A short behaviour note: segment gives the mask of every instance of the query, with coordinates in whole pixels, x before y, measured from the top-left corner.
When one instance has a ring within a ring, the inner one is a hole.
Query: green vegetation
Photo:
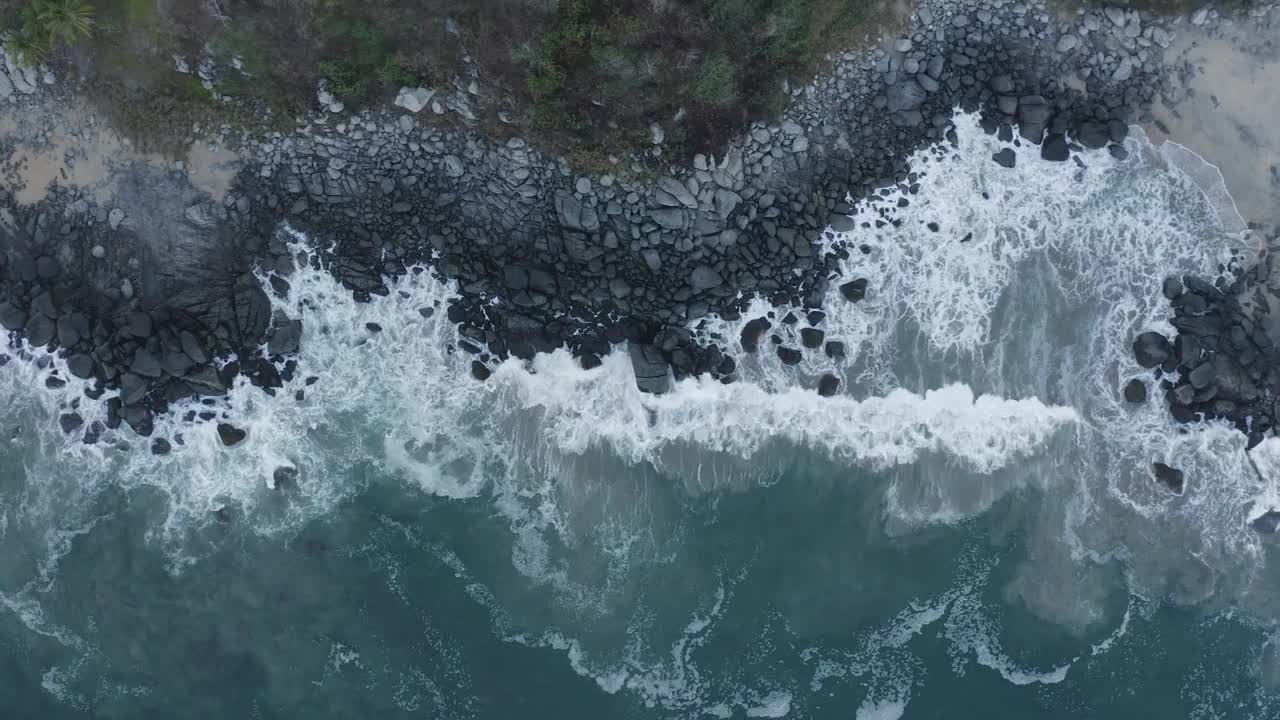
[[[209,94],[173,70],[173,56],[184,57],[193,68],[207,52],[222,69],[218,89],[247,105],[270,109],[275,117],[288,118],[312,108],[319,79],[352,110],[391,100],[400,86],[422,84],[446,91],[455,78],[479,77],[482,122],[497,133],[520,132],[588,164],[648,147],[648,125],[659,120],[666,128],[665,152],[678,154],[700,149],[741,128],[744,120],[769,114],[784,104],[783,78],[804,82],[831,49],[844,49],[871,32],[870,22],[889,16],[896,0],[217,0],[92,0],[97,12],[82,0],[0,0],[0,20],[13,29],[11,47],[41,58],[60,45],[75,43],[93,62],[82,63],[107,110],[144,134],[147,117],[139,108],[172,107],[173,121],[154,118],[155,125],[172,125],[180,143],[193,123],[205,124],[210,113],[230,112],[230,104],[209,102]],[[237,57],[248,77],[224,70]],[[510,112],[512,125],[497,122],[496,108]]]
[[[10,35],[7,42],[24,62],[33,63],[44,61],[53,50],[62,45],[72,45],[93,35],[95,9],[84,0],[27,0],[20,12],[20,26]]]

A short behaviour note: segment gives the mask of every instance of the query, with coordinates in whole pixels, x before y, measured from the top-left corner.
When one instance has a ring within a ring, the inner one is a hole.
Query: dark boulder
[[[641,391],[654,394],[662,394],[670,390],[671,376],[671,368],[659,349],[651,344],[629,343],[629,355],[631,359],[637,386]]]
[[[482,362],[478,360],[473,360],[471,364],[471,373],[474,378],[479,381],[486,381],[492,374],[489,368]]]
[[[295,352],[299,349],[302,332],[302,320],[290,320],[275,329],[268,344],[268,352],[273,355],[278,355]]]
[[[0,324],[6,329],[10,331],[20,331],[25,327],[28,317],[27,312],[21,308],[9,302],[0,302]]]
[[[43,315],[34,315],[28,320],[25,331],[29,344],[35,347],[42,347],[47,345],[55,339],[56,333],[56,323],[51,319]]]
[[[826,343],[825,348],[825,352],[828,357],[834,359],[843,359],[846,355],[845,344],[841,341],[831,341]]]
[[[94,368],[94,362],[91,356],[84,354],[71,355],[67,360],[67,365],[69,373],[77,378],[86,379],[92,377]]]
[[[1054,162],[1065,162],[1070,156],[1068,145],[1066,141],[1065,136],[1060,133],[1052,133],[1045,137],[1041,150],[1041,156],[1043,160]]]
[[[219,423],[216,430],[223,445],[229,447],[235,446],[244,440],[248,436],[246,431],[226,423]]]
[[[1131,380],[1124,386],[1123,393],[1124,398],[1127,402],[1134,403],[1142,403],[1146,401],[1147,397],[1147,388],[1145,383],[1141,380],[1136,378]]]
[[[1276,534],[1280,529],[1280,510],[1272,509],[1251,521],[1250,525],[1255,531],[1265,534]]]
[[[819,381],[817,390],[819,395],[823,397],[831,397],[836,394],[840,384],[839,378],[832,374],[824,374]]]
[[[179,342],[181,346],[182,351],[198,365],[208,362],[209,358],[205,346],[193,332],[186,330],[182,330],[178,335]]]
[[[1153,368],[1162,363],[1169,357],[1171,350],[1170,342],[1161,334],[1149,331],[1141,334],[1136,338],[1133,344],[1134,355],[1139,365],[1145,368]]]
[[[764,335],[772,326],[768,319],[761,317],[747,322],[741,331],[740,338],[741,345],[744,351],[749,353],[753,353],[757,351],[761,340]]]
[[[839,286],[839,290],[845,299],[851,302],[857,302],[864,299],[869,280],[865,279],[856,279]]]
[[[285,490],[291,488],[296,487],[300,474],[296,467],[288,466],[279,466],[273,472],[273,489],[280,490]]]
[[[800,332],[802,343],[805,348],[814,349],[822,347],[825,336],[824,331],[814,328],[803,328]]]
[[[62,414],[59,418],[60,425],[64,433],[69,434],[84,424],[84,419],[77,413],[74,412]]]
[[[154,438],[151,444],[151,453],[158,456],[167,455],[170,453],[172,448],[170,442],[164,438]]]
[[[129,369],[135,374],[140,376],[152,378],[159,378],[163,372],[163,368],[159,359],[145,348],[138,348],[135,352]]]
[[[1156,462],[1152,464],[1152,470],[1156,480],[1167,487],[1175,493],[1179,495],[1183,494],[1184,484],[1184,473],[1180,470],[1171,467],[1161,462]]]
[[[137,434],[144,437],[149,437],[153,431],[153,413],[151,409],[141,405],[126,405],[121,412],[122,419]]]
[[[1006,168],[1015,168],[1017,156],[1014,150],[1010,148],[1005,148],[992,155],[992,159],[998,164]]]
[[[1184,290],[1182,283],[1177,278],[1169,277],[1164,280],[1162,287],[1162,292],[1165,297],[1170,300],[1174,300],[1183,294]]]
[[[803,357],[801,351],[796,349],[783,346],[778,346],[776,353],[784,365],[791,366],[799,364]]]
[[[153,333],[153,327],[152,318],[147,313],[141,312],[134,312],[129,314],[125,322],[119,331],[121,336],[142,339],[149,338]]]

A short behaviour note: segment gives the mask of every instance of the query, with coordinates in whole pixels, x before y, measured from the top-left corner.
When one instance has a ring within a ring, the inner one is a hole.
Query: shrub
[[[737,69],[724,52],[715,52],[706,57],[697,68],[692,90],[693,98],[703,104],[718,106],[733,104],[738,98]]]
[[[92,35],[94,24],[93,16],[95,12],[93,6],[83,0],[29,0],[20,13],[21,27],[9,41],[15,51],[24,62],[38,62],[43,60],[59,45],[71,45]]]

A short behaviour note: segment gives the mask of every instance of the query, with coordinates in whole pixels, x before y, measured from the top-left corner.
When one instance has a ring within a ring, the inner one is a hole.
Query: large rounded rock
[[[243,441],[247,436],[246,431],[226,423],[218,423],[217,430],[220,439],[224,446],[231,447],[236,445]]]
[[[1167,487],[1176,494],[1182,495],[1184,487],[1184,472],[1161,462],[1156,462],[1152,464],[1152,470],[1156,480]]]
[[[1133,344],[1134,355],[1139,365],[1145,368],[1152,368],[1161,364],[1169,357],[1171,350],[1170,342],[1160,333],[1148,331],[1141,334],[1136,338]]]
[[[1123,395],[1126,401],[1132,403],[1143,403],[1147,398],[1147,391],[1146,384],[1141,380],[1136,378],[1131,380],[1124,386]]]

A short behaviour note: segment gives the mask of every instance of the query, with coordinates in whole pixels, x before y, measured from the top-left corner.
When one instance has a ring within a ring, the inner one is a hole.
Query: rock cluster
[[[1138,365],[1153,369],[1167,398],[1172,416],[1181,423],[1220,418],[1229,421],[1248,436],[1250,448],[1260,442],[1276,425],[1276,389],[1280,387],[1280,349],[1273,343],[1265,323],[1265,304],[1242,304],[1249,278],[1263,278],[1266,268],[1260,265],[1233,283],[1219,282],[1220,287],[1195,277],[1168,278],[1162,290],[1176,310],[1172,323],[1177,332],[1172,340],[1156,332],[1144,332],[1135,339],[1133,347]]]
[[[661,167],[650,153],[608,174],[577,176],[566,161],[548,156],[516,137],[499,143],[466,129],[419,128],[412,115],[365,115],[335,125],[333,120],[251,140],[244,154],[253,158],[222,206],[190,208],[190,223],[231,233],[224,256],[205,259],[184,293],[133,292],[147,274],[115,268],[116,297],[74,291],[80,277],[113,245],[104,234],[129,232],[129,219],[63,227],[59,206],[18,211],[34,229],[8,252],[4,325],[40,345],[57,342],[77,368],[122,395],[115,413],[144,431],[147,417],[181,396],[221,393],[238,372],[269,390],[291,369],[287,357],[301,348],[298,320],[271,316],[265,294],[247,272],[252,262],[273,273],[273,291],[283,291],[295,260],[273,232],[285,220],[322,241],[313,256],[361,300],[389,292],[384,280],[424,261],[458,283],[463,297],[446,311],[465,337],[462,349],[475,355],[473,377],[485,379],[491,359],[570,347],[589,368],[615,344],[628,341],[640,388],[661,393],[671,377],[708,373],[729,381],[736,370],[733,353],[757,350],[769,325],[750,325],[737,347],[698,344],[687,329],[711,313],[735,319],[750,295],[817,311],[833,281],[846,301],[860,301],[869,285],[866,278],[834,278],[835,254],[824,254],[823,233],[848,230],[852,199],[896,183],[909,192],[914,182],[904,158],[924,144],[947,141],[952,108],[982,109],[987,130],[1041,144],[1044,158],[1065,161],[1070,152],[1115,145],[1161,85],[1159,56],[1170,35],[1157,22],[1135,11],[1089,11],[1062,22],[1038,3],[936,0],[919,5],[908,34],[882,50],[841,55],[830,73],[794,92],[791,108],[778,125],[755,124],[716,155],[697,155],[690,168]],[[774,346],[783,362],[798,363],[805,351],[843,356],[842,344],[824,339],[820,318],[809,319],[798,347]],[[437,99],[410,87],[397,104],[414,113]],[[1060,78],[1071,72],[1086,91],[1061,90]],[[838,379],[821,378],[818,392],[835,393]],[[667,133],[655,122],[654,143],[661,144]],[[66,324],[70,345],[56,337]]]

